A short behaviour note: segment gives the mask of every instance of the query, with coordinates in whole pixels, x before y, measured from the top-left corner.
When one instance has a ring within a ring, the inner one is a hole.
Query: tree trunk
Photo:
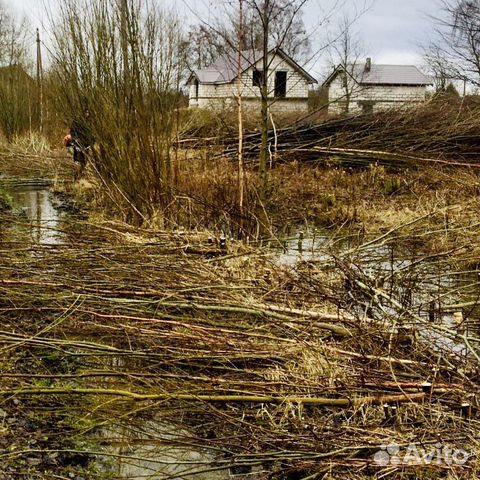
[[[240,214],[243,218],[244,200],[244,169],[243,146],[243,122],[242,99],[242,70],[243,40],[243,0],[239,0],[239,23],[238,46],[238,58],[237,81],[238,109],[238,133],[239,137],[238,146],[238,166],[239,208]]]
[[[270,14],[269,10],[270,4],[270,0],[265,0],[264,4],[263,19],[263,61],[262,76],[261,99],[261,119],[262,141],[260,155],[260,166],[261,187],[260,194],[261,200],[264,200],[266,194],[267,174],[268,150],[269,123],[268,106],[268,72],[269,68],[268,55],[269,50],[268,46],[269,34],[269,18]]]
[[[262,86],[262,100],[261,111],[262,133],[262,139],[260,157],[260,173],[262,184],[262,198],[264,192],[267,179],[268,148],[269,129],[268,124],[269,119],[268,116],[268,91],[266,86]]]

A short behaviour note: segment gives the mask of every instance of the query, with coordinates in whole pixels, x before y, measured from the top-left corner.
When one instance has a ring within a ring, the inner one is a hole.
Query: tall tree
[[[5,3],[0,0],[0,67],[5,67],[0,69],[0,129],[9,141],[16,135],[25,133],[35,125],[37,108],[35,92],[30,78],[25,72],[24,68],[27,63],[26,35],[27,29],[26,21],[18,18],[8,9]]]
[[[353,26],[354,21],[348,15],[344,15],[332,36],[330,48],[330,59],[331,63],[334,68],[340,67],[343,71],[342,85],[343,95],[342,103],[345,105],[345,113],[349,113],[351,98],[354,93],[359,87],[357,81],[360,74],[359,69],[359,63],[363,60],[365,49],[364,45],[358,33],[354,31]]]
[[[228,52],[237,52],[240,26],[239,11],[235,9],[222,16],[221,20],[212,24],[202,23],[191,26],[186,38],[190,46],[189,63],[193,68],[203,68],[214,62],[218,57]],[[311,39],[304,24],[302,11],[298,7],[298,0],[268,0],[268,18],[269,22],[268,43],[271,47],[280,46],[288,54],[300,62],[306,60],[311,50]],[[265,36],[263,18],[265,14],[264,1],[246,0],[243,7],[242,50],[262,50]]]
[[[9,11],[4,2],[0,0],[0,66],[19,64],[23,64],[26,60],[26,47],[25,40],[27,27],[25,19],[17,19],[12,12]]]
[[[287,2],[283,0],[247,0],[256,17],[261,28],[259,32],[259,43],[252,45],[256,49],[262,51],[262,65],[259,86],[261,101],[261,144],[259,166],[262,187],[261,191],[261,197],[265,196],[267,180],[267,169],[269,154],[269,110],[272,101],[271,97],[273,93],[270,89],[270,67],[273,59],[268,55],[272,49],[279,48],[286,50],[298,47],[301,42],[296,38],[301,38],[302,32],[296,32],[301,21],[302,8],[309,0],[291,0]],[[302,35],[306,35],[304,29]]]
[[[436,18],[437,30],[442,40],[440,48],[447,58],[452,58],[456,63],[459,74],[461,77],[477,86],[480,86],[480,0],[442,0],[443,8],[443,14],[442,18]]]
[[[302,63],[308,56],[311,51],[311,39],[307,32],[303,18],[303,13],[299,6],[298,1],[286,0],[271,0],[268,5],[267,11],[261,8],[265,2],[259,2],[251,1],[247,3],[246,22],[247,27],[244,39],[245,43],[243,48],[261,50],[263,47],[265,36],[263,17],[268,13],[269,20],[268,43],[273,47],[278,46],[293,58]],[[236,20],[233,27],[238,28]]]
[[[187,47],[187,63],[190,70],[201,69],[209,66],[219,57],[231,49],[223,35],[218,35],[213,28],[202,24],[198,24],[190,27],[186,35],[185,43]],[[232,43],[233,46],[233,38]]]
[[[273,59],[269,52],[276,48],[280,48],[302,64],[311,50],[310,36],[307,32],[302,17],[302,8],[309,0],[244,0],[242,14],[244,21],[240,22],[238,4],[223,14],[221,19],[208,23],[204,22],[190,30],[190,37],[201,41],[193,44],[192,53],[189,63],[204,67],[226,52],[232,60],[238,57],[238,66],[242,72],[250,63],[259,61],[259,55],[247,54],[253,50],[260,52],[262,57],[258,85],[261,104],[261,127],[262,137],[259,167],[262,184],[261,196],[264,196],[267,178],[267,168],[269,156],[269,139],[270,105],[274,102],[270,67]],[[321,20],[326,21],[327,16]],[[241,38],[242,44],[238,45]]]
[[[436,92],[444,92],[453,81],[462,79],[462,76],[457,67],[441,48],[436,44],[432,44],[425,49],[423,57],[426,69],[434,83]]]

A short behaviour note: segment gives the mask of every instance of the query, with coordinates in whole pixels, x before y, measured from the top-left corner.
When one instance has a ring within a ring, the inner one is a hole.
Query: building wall
[[[271,103],[269,103],[269,111],[272,113],[294,113],[298,112],[302,113],[308,113],[308,103],[307,99],[299,98],[300,99],[293,98],[288,99],[272,99]],[[246,99],[243,103],[245,110],[255,111],[260,112],[261,106],[261,102],[257,99]]]
[[[270,65],[268,79],[269,96],[273,103],[272,108],[284,111],[295,111],[299,109],[306,110],[309,90],[309,85],[306,79],[288,63],[278,56],[270,55],[269,59]],[[238,84],[236,80],[232,83],[216,85],[204,84],[199,84],[198,91],[198,99],[196,95],[196,88],[193,81],[189,87],[189,106],[204,108],[226,108],[235,106],[238,95]],[[246,108],[259,109],[261,96],[259,87],[253,85],[253,76],[254,66],[242,74],[240,92]],[[286,98],[274,99],[275,71],[287,71]],[[261,60],[255,67],[259,70],[263,69]]]
[[[365,105],[371,105],[374,111],[382,110],[411,103],[416,103],[425,101],[427,91],[426,86],[390,86],[386,85],[370,86],[361,86],[355,83],[350,79],[348,86],[351,93],[349,105],[349,112],[354,113],[358,113],[363,111]],[[346,102],[346,95],[342,76],[338,75],[331,83],[329,89],[329,113],[341,113],[345,112]]]

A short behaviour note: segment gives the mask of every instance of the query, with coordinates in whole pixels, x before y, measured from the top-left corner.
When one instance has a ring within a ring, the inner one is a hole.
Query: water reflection
[[[33,241],[39,244],[48,245],[56,245],[61,243],[61,232],[59,232],[59,223],[61,219],[61,214],[55,207],[52,201],[52,197],[49,189],[45,187],[22,185],[12,188],[8,188],[7,192],[12,199],[14,207],[25,214],[29,221],[30,233]]]
[[[471,333],[479,331],[480,305],[480,277],[477,269],[465,272],[457,271],[450,259],[422,254],[414,244],[371,242],[354,237],[339,239],[329,235],[326,231],[311,232],[307,237],[300,232],[283,242],[283,249],[277,250],[273,257],[277,264],[292,268],[300,267],[303,262],[313,262],[319,270],[337,269],[342,263],[345,271],[349,271],[372,287],[382,291],[384,295],[373,298],[367,298],[364,291],[358,291],[353,285],[345,289],[345,300],[353,311],[363,312],[371,309],[373,299],[381,308],[378,313],[381,318],[388,315],[394,318],[401,314],[402,318],[411,314],[430,322],[440,324],[451,330],[464,329]],[[438,346],[444,342],[448,342],[448,350],[463,354],[466,348],[439,336],[433,342]]]
[[[162,420],[145,421],[141,427],[131,424],[120,427],[114,427],[103,432],[103,442],[108,446],[108,450],[121,457],[114,468],[114,473],[110,467],[106,470],[116,474],[115,478],[134,480],[143,480],[147,478],[151,480],[165,480],[171,478],[199,480],[226,480],[230,477],[228,468],[223,469],[216,464],[214,457],[205,451],[201,451],[187,444],[193,442],[191,434],[187,431],[172,425],[165,424]],[[181,444],[187,442],[186,446]]]

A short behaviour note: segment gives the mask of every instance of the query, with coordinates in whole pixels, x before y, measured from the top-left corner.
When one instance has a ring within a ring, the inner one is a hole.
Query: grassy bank
[[[405,171],[392,170],[376,165],[361,169],[352,169],[339,166],[316,166],[293,163],[281,165],[271,171],[268,186],[268,198],[263,202],[259,201],[260,180],[255,170],[246,174],[247,191],[244,210],[240,212],[238,206],[236,167],[227,161],[188,160],[178,179],[178,189],[169,207],[170,222],[166,222],[161,208],[143,223],[149,227],[195,230],[209,230],[215,233],[223,232],[238,238],[255,238],[259,235],[283,237],[296,230],[326,229],[347,234],[353,231],[360,235],[375,235],[414,221],[409,233],[442,229],[446,234],[436,237],[424,235],[425,248],[433,250],[458,241],[470,226],[475,225],[479,206],[480,181],[477,171],[466,168],[458,168],[431,166]],[[118,216],[118,211],[110,208],[108,192],[92,178],[87,177],[74,188],[94,210],[123,221],[128,220],[128,214]],[[418,218],[426,218],[420,222],[414,222]]]
[[[183,150],[177,154],[176,188],[168,207],[151,203],[151,215],[142,220],[143,227],[200,231],[208,230],[216,234],[224,233],[241,238],[256,238],[259,234],[282,237],[292,231],[318,228],[333,231],[354,231],[361,235],[375,235],[414,221],[411,229],[427,232],[442,229],[447,233],[433,241],[431,236],[424,235],[428,248],[438,248],[433,244],[442,241],[453,244],[462,237],[462,228],[466,229],[475,224],[479,203],[480,182],[477,169],[442,165],[426,165],[415,168],[401,169],[382,166],[374,163],[361,168],[346,167],[339,159],[332,158],[328,165],[293,162],[281,164],[270,171],[265,201],[260,200],[261,183],[255,168],[246,172],[245,208],[239,211],[237,168],[233,162],[216,158],[210,150]],[[73,181],[79,168],[72,160],[68,152],[44,147],[39,150],[33,149],[25,140],[19,143],[1,146],[0,172],[18,178],[35,176],[52,179],[58,190],[74,195],[79,204],[88,205],[91,215],[124,222],[131,220],[130,209],[116,204],[110,187],[100,181],[92,164],[78,181]],[[422,222],[414,222],[419,217],[427,218]]]

